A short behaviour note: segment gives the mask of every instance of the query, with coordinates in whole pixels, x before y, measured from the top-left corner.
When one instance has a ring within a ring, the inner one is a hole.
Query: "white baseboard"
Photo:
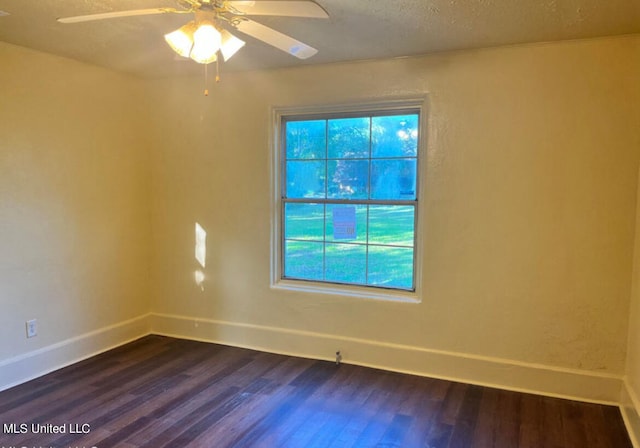
[[[628,432],[634,447],[635,448],[640,448],[640,402],[638,394],[630,385],[625,378],[622,388],[620,409]]]
[[[548,366],[502,359],[429,349],[418,347],[295,330],[174,315],[160,314],[150,314],[151,332],[155,334],[197,340],[315,359],[335,360],[335,351],[340,349],[344,363],[371,367],[510,390],[611,405],[619,405],[622,376]]]
[[[144,315],[133,319],[100,329],[33,351],[0,361],[0,391],[4,390],[103,352],[139,338],[148,334],[150,328],[149,315]]]
[[[637,396],[618,376],[459,353],[427,349],[419,347],[295,330],[164,314],[149,314],[85,334],[21,355],[0,361],[0,391],[111,349],[151,333],[188,339],[198,340],[315,359],[334,360],[336,350],[340,350],[344,363],[364,366],[503,389],[612,405],[623,403],[621,409],[632,437],[640,438],[640,420]],[[620,400],[620,390],[627,399]]]

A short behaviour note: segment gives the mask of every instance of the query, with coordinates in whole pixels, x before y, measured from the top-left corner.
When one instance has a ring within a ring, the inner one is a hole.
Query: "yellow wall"
[[[351,63],[247,73],[225,73],[208,98],[201,95],[202,78],[146,81],[0,43],[0,224],[0,369],[5,361],[153,312],[153,331],[331,358],[333,348],[344,348],[344,359],[433,373],[415,353],[449,357],[439,374],[486,381],[462,367],[465,361],[487,361],[488,379],[500,377],[492,360],[523,364],[529,374],[588,372],[600,375],[615,389],[625,371],[640,149],[639,36],[510,47],[402,59]],[[270,289],[270,112],[272,107],[364,102],[427,95],[429,108],[424,180],[422,239],[424,246],[422,303],[410,304]],[[194,226],[197,221],[208,231],[204,291],[194,284]],[[628,375],[638,377],[637,362],[637,318],[632,318]],[[24,339],[24,321],[37,317],[41,332],[36,339]],[[569,376],[563,386],[538,389],[560,394],[576,378]],[[311,351],[302,336],[321,342]],[[541,380],[551,385],[558,378],[552,375]],[[518,376],[512,370],[502,369],[502,375]]]
[[[114,325],[148,312],[149,302],[149,182],[145,123],[139,81],[106,70],[0,43],[0,361]],[[35,339],[25,339],[25,320],[38,318],[39,334]]]
[[[621,375],[624,371],[633,248],[640,129],[637,125],[640,72],[629,60],[638,52],[639,37],[632,37],[521,46],[392,60],[350,63],[252,73],[225,74],[207,99],[201,95],[201,79],[151,82],[151,95],[164,98],[154,112],[153,220],[156,237],[154,244],[153,311],[171,316],[211,320],[314,333],[421,348]],[[425,294],[420,304],[395,303],[270,289],[270,189],[269,120],[271,107],[358,102],[427,94],[430,110],[426,162],[425,219],[421,226],[424,244],[423,278]],[[208,232],[208,260],[204,292],[194,285],[193,226],[198,221]],[[205,339],[224,340],[215,328],[195,334]]]
[[[636,446],[640,446],[640,182],[639,180],[636,209],[636,219],[634,257],[629,317],[629,329],[627,351],[627,361],[624,386],[621,395],[622,413],[631,437]],[[638,45],[634,54],[630,57],[630,61],[635,67],[636,79],[640,80],[640,45]],[[636,129],[640,128],[640,107],[635,107],[635,115],[632,115],[633,123]],[[636,138],[635,143],[636,147],[640,150],[640,138]],[[640,82],[636,82],[636,91],[640,89]]]
[[[632,291],[631,298],[629,318],[629,334],[627,352],[627,366],[625,380],[625,386],[622,395],[623,414],[627,420],[627,424],[631,434],[636,439],[636,443],[640,445],[640,409],[640,202],[637,210],[636,221],[635,254],[634,258]],[[640,68],[640,51],[636,60]],[[640,115],[636,115],[636,123],[640,124]],[[640,201],[640,183],[638,184],[639,190],[638,198]]]

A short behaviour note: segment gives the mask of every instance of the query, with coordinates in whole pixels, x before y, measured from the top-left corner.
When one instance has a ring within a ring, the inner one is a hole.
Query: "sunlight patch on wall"
[[[195,257],[201,267],[205,269],[206,263],[206,232],[200,224],[196,222],[195,225]],[[204,283],[205,277],[204,273],[201,269],[195,270],[195,281],[198,286],[204,291]]]
[[[200,224],[196,222],[195,225],[195,257],[203,269],[206,265],[206,231],[202,228]]]

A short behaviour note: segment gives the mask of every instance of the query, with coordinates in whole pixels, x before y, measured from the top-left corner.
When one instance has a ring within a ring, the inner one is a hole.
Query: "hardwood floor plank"
[[[246,358],[241,358],[231,362],[231,364],[220,370],[197,380],[192,379],[188,388],[177,390],[176,395],[167,402],[158,407],[151,412],[151,417],[156,419],[165,417],[178,410],[183,406],[187,406],[195,400],[199,396],[203,396],[205,391],[217,385],[217,383],[230,376],[241,368],[249,364],[250,360]]]
[[[450,446],[450,442],[454,428],[453,425],[443,423],[443,422],[438,421],[434,422],[427,438],[426,446],[429,448],[447,448]]]
[[[461,404],[449,445],[452,448],[468,448],[473,446],[473,434],[478,417],[480,407],[480,403],[482,395],[482,388],[474,385],[468,385],[466,389],[463,400]]]
[[[523,394],[521,402],[521,416],[519,436],[519,446],[522,448],[538,448],[543,446],[543,442],[542,435],[544,431],[541,397],[530,394]]]
[[[353,366],[351,366],[351,388],[346,388],[346,396],[342,399],[351,404],[352,409],[347,411],[350,415],[348,422],[342,429],[335,441],[330,445],[336,448],[353,446],[362,432],[364,431],[373,414],[367,411],[371,406],[370,398],[373,392],[380,387],[385,387],[377,382],[380,377],[380,372],[373,369],[365,369]],[[349,394],[348,389],[352,390]]]
[[[413,420],[413,417],[401,414],[397,414],[393,418],[386,430],[381,439],[375,446],[379,448],[400,448],[404,446],[403,441],[405,438],[408,430]]]
[[[105,438],[96,442],[96,446],[114,447],[119,446],[132,435],[149,426],[153,420],[146,416],[142,416],[116,431]]]
[[[565,448],[564,433],[564,428],[562,414],[562,400],[558,400],[548,397],[542,397],[542,409],[543,421],[542,425],[544,429],[543,434],[543,441],[542,446],[546,448]]]
[[[0,424],[16,429],[22,424],[59,425],[67,430],[61,433],[6,431],[0,434],[0,446],[95,446],[99,448],[185,447],[190,448],[391,448],[632,448],[618,408],[518,393],[349,365],[284,356],[225,346],[156,336],[149,336],[0,393]],[[87,424],[88,431],[72,431],[74,425]]]
[[[429,446],[427,441],[436,417],[442,404],[441,402],[428,398],[428,395],[420,394],[420,400],[414,411],[409,414],[415,416],[414,421],[405,439],[405,443],[408,448],[424,448]]]
[[[379,380],[364,404],[363,408],[369,411],[367,415],[368,419],[366,425],[352,446],[352,448],[369,447],[373,447],[383,436],[393,417],[391,410],[387,405],[389,397],[397,387],[398,383],[391,374],[382,371]]]
[[[239,390],[227,401],[213,409],[201,420],[191,426],[176,439],[172,440],[170,446],[188,446],[206,432],[210,427],[214,426],[234,410],[240,407],[254,395],[269,384],[269,380],[260,379],[243,390]],[[211,444],[205,444],[203,440],[193,445],[198,446],[215,446],[215,443]]]
[[[500,391],[493,389],[484,389],[482,395],[477,422],[476,423],[473,436],[474,446],[481,447],[494,447],[496,440],[496,430],[499,423],[499,399]]]
[[[321,361],[317,361],[290,382],[289,385],[294,388],[292,393],[278,406],[276,407],[253,427],[239,438],[233,442],[232,446],[255,446],[259,440],[269,432],[283,424],[285,419],[302,406],[309,396],[335,374],[336,366],[332,363]]]
[[[325,448],[333,445],[339,435],[349,422],[351,416],[346,412],[336,412],[336,408],[334,406],[329,410],[324,411],[325,418],[322,418],[322,424],[317,427],[315,432],[311,438],[306,444],[307,447],[312,448]]]
[[[317,446],[327,447],[334,443],[354,415],[355,398],[358,392],[357,383],[357,371],[349,366],[333,366],[334,374],[309,396],[300,410],[287,417],[280,430],[273,436],[267,436],[262,439],[261,446],[295,446],[303,443],[310,448]],[[291,440],[291,436],[297,432],[303,424],[306,438],[305,442]]]
[[[586,430],[582,411],[584,406],[580,404],[566,400],[562,402],[561,409],[563,429],[564,429],[564,445],[568,448],[579,448],[587,446]]]
[[[446,395],[443,400],[443,406],[441,414],[439,417],[439,421],[446,424],[452,425],[456,422],[463,403],[464,397],[469,386],[461,383],[449,383],[449,386]]]
[[[604,437],[612,447],[631,447],[632,445],[629,435],[626,430],[619,408],[610,406],[603,406],[601,409],[607,431]]]
[[[494,432],[495,436],[494,446],[499,447],[509,447],[519,445],[521,416],[521,402],[522,394],[510,391],[501,390],[498,394],[497,413],[497,424]]]
[[[190,429],[193,424],[196,424],[218,410],[218,408],[232,398],[238,393],[239,389],[235,387],[231,387],[214,396],[197,408],[170,426],[166,428],[160,433],[148,441],[142,441],[138,446],[148,448],[159,448],[173,444],[174,440]]]

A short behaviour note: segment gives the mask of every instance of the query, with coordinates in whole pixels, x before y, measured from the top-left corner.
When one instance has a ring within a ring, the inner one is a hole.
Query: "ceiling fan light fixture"
[[[283,33],[245,17],[255,15],[314,18],[328,18],[326,11],[313,0],[268,0],[256,1],[234,0],[176,0],[182,8],[178,9],[165,7],[114,11],[58,18],[58,22],[66,24],[158,14],[195,14],[195,19],[175,30],[164,35],[167,44],[181,57],[190,58],[201,65],[218,61],[218,50],[226,62],[244,46],[245,42],[227,31],[222,27],[230,27],[300,59],[305,59],[314,55],[317,50]]]
[[[164,35],[165,40],[176,53],[183,57],[188,58],[194,44],[194,34],[196,27],[195,22],[191,21],[180,28],[170,33]]]
[[[244,41],[234,36],[228,31],[223,29],[221,32],[221,45],[220,50],[225,62],[227,61],[238,51],[245,45]]]
[[[194,40],[193,48],[191,50],[190,57],[195,61],[202,64],[208,64],[217,60],[216,54],[221,45],[221,35],[212,22],[208,21],[202,21],[198,23],[198,27],[193,36]]]

